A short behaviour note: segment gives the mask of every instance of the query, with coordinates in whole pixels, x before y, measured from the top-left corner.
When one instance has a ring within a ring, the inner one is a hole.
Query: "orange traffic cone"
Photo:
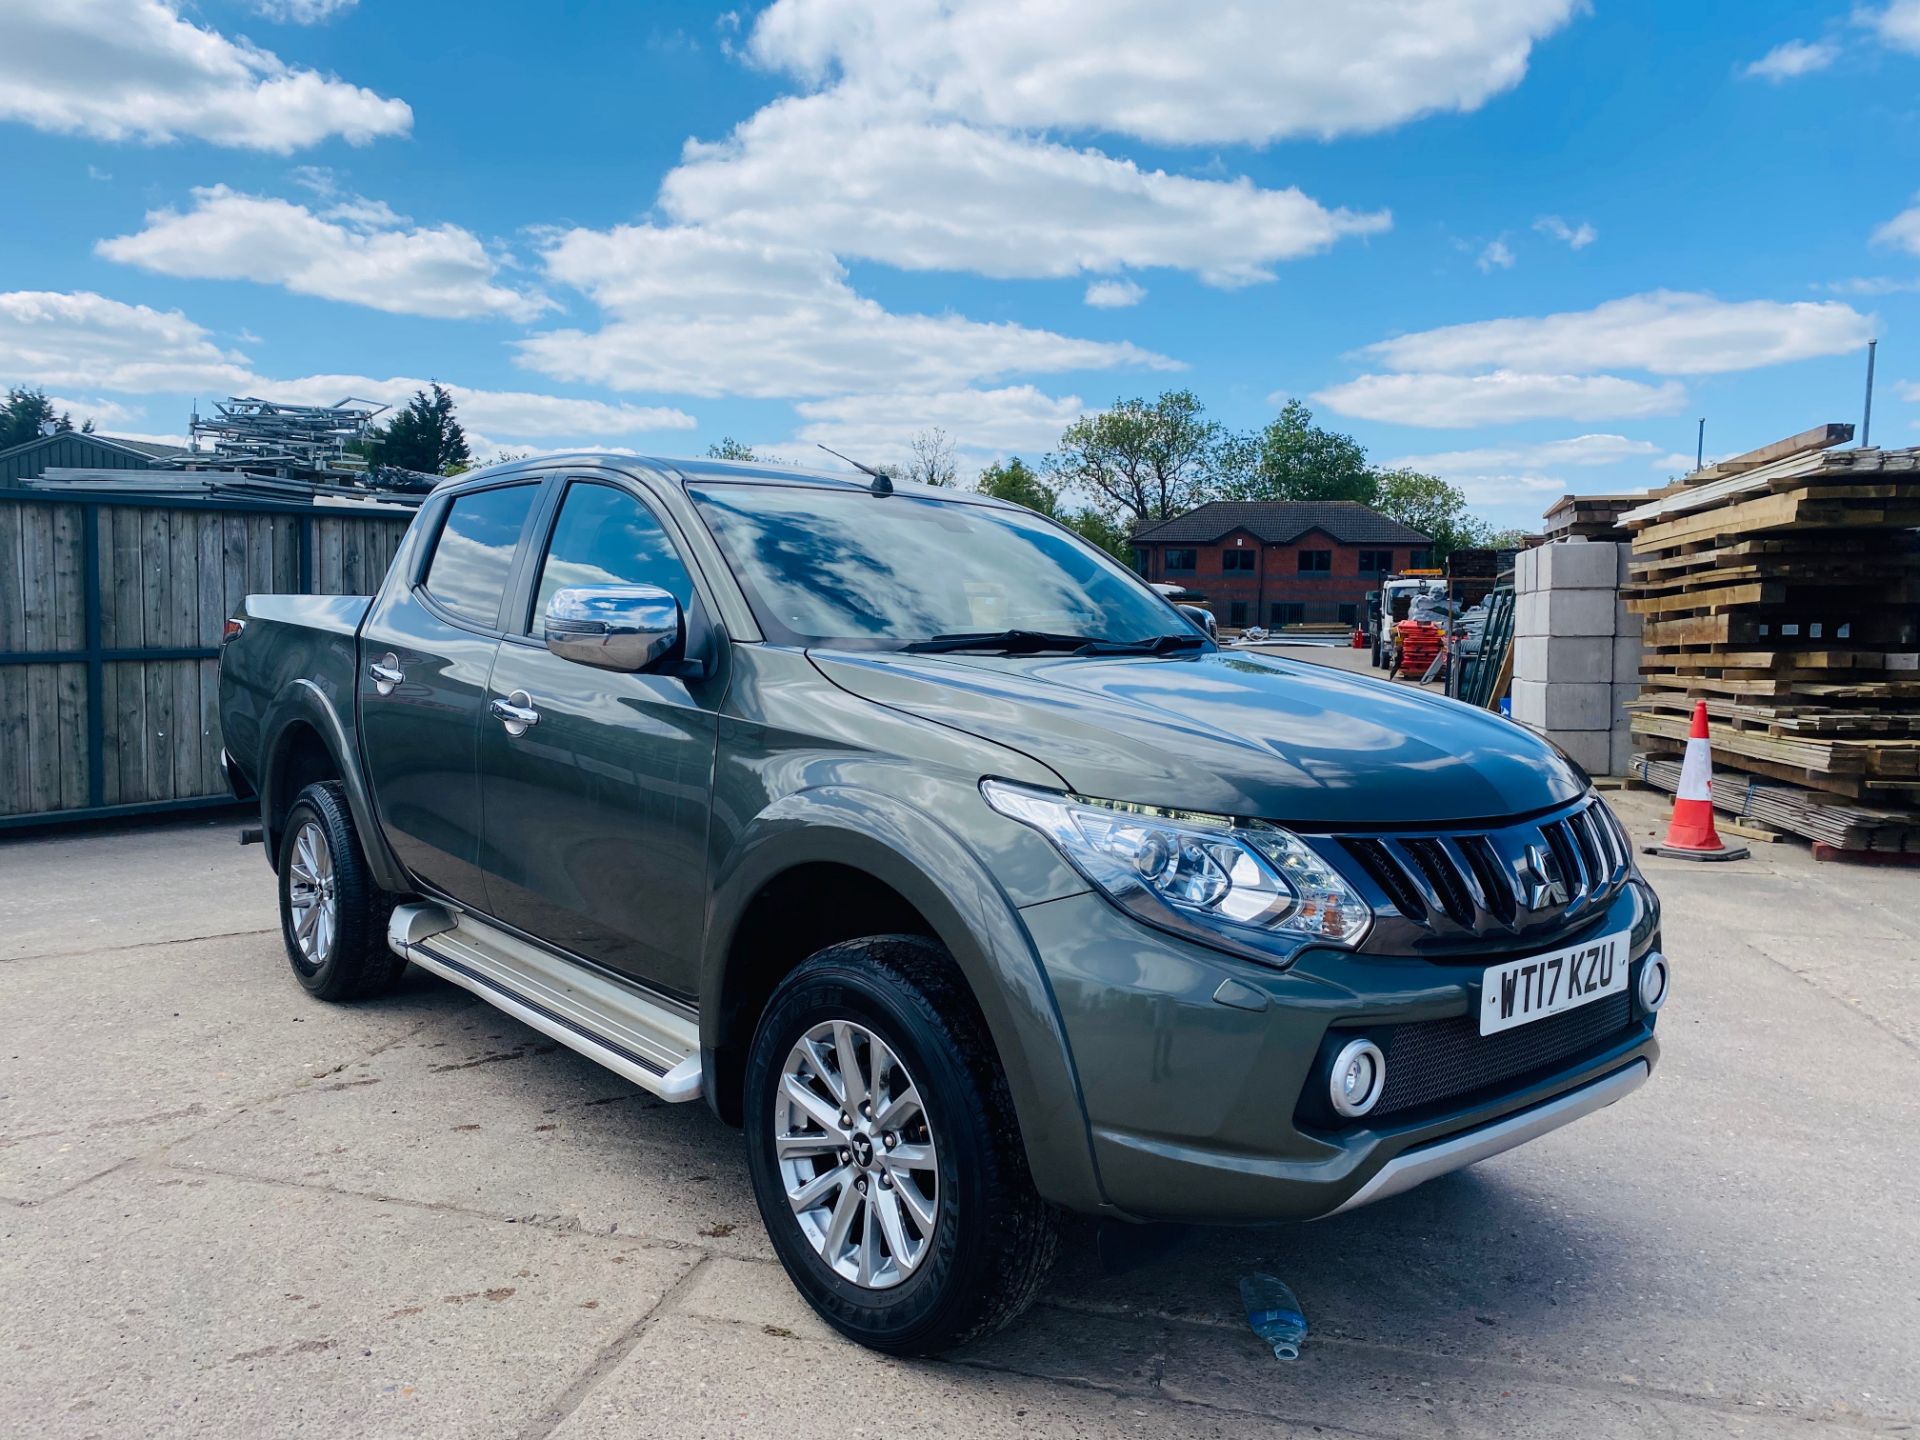
[[[1705,702],[1697,701],[1679,779],[1668,836],[1662,845],[1644,847],[1645,853],[1689,860],[1728,860],[1749,857],[1748,846],[1728,847],[1717,834],[1712,801],[1712,764]]]

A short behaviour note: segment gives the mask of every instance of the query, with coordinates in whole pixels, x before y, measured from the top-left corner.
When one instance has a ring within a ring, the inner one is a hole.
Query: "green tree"
[[[1090,496],[1094,509],[1123,526],[1128,534],[1144,525],[1177,515],[1215,496],[1224,430],[1218,422],[1207,419],[1201,401],[1190,390],[1167,391],[1155,400],[1121,399],[1107,412],[1078,418],[1063,432],[1058,449],[1046,457],[1046,470],[1057,489]]]
[[[1314,424],[1311,410],[1295,398],[1259,434],[1239,440],[1246,458],[1230,468],[1224,486],[1226,498],[1292,501],[1346,500],[1372,505],[1379,489],[1376,472],[1369,466],[1364,448],[1352,437]]]
[[[463,428],[456,418],[453,399],[443,386],[433,382],[429,390],[418,391],[388,425],[375,431],[375,457],[378,463],[431,474],[452,475],[469,468],[473,460]]]
[[[9,387],[4,405],[0,407],[0,448],[7,448],[40,438],[46,425],[57,420],[54,408],[43,391],[17,387]]]
[[[1383,514],[1430,536],[1433,542],[1433,554],[1436,564],[1454,550],[1486,544],[1492,530],[1485,522],[1469,514],[1464,493],[1439,477],[1405,469],[1374,472],[1379,487],[1373,506]]]
[[[710,458],[733,461],[752,462],[758,458],[752,447],[730,436],[724,436],[718,441],[709,445],[705,454]]]
[[[1035,470],[1018,457],[1013,458],[987,466],[980,473],[975,488],[979,493],[1026,507],[1048,517],[1058,518],[1059,512],[1059,494],[1055,488],[1047,484]]]

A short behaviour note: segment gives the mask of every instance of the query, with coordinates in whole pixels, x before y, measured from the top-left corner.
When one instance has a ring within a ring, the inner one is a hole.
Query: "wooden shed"
[[[0,488],[16,485],[21,481],[38,477],[55,468],[73,468],[93,470],[147,470],[193,453],[183,446],[77,431],[53,433],[0,451]]]
[[[223,623],[248,593],[368,594],[381,582],[414,507],[371,499],[282,499],[140,492],[119,484],[45,489],[0,489],[0,827],[218,805],[231,800],[219,763],[218,658]]]

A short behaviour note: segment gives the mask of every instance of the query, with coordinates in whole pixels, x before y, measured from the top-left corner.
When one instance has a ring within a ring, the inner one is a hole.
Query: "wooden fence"
[[[223,622],[247,593],[368,594],[380,583],[412,513],[395,507],[323,507],[268,501],[0,492],[0,827],[225,803],[231,799],[219,762],[218,657]]]

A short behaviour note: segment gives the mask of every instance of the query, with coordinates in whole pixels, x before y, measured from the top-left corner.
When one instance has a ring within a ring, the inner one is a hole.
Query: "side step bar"
[[[662,1099],[673,1102],[697,1100],[704,1094],[697,1018],[501,930],[438,904],[423,902],[396,906],[389,925],[388,944],[397,955],[474,994],[494,1007],[589,1058]]]

